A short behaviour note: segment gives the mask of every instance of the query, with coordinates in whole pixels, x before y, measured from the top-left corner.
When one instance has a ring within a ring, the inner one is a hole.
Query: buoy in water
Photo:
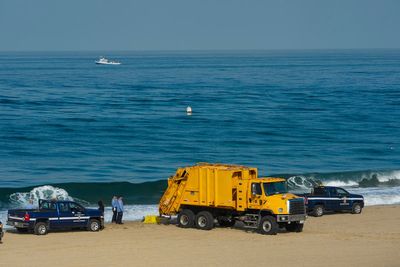
[[[192,115],[192,109],[189,105],[186,109],[187,115]]]

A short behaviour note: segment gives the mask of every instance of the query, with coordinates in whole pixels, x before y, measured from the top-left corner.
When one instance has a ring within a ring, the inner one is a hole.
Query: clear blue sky
[[[15,50],[155,50],[262,49],[322,49],[339,48],[400,48],[400,0],[218,0],[67,0],[63,1],[51,0],[0,0],[0,51]]]

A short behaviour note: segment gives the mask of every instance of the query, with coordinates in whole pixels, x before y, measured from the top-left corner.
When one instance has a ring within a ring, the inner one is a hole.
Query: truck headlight
[[[278,211],[280,213],[284,212],[283,211],[283,208],[279,208]]]

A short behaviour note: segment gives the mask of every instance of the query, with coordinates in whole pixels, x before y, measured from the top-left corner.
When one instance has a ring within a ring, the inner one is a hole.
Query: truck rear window
[[[313,193],[315,195],[325,195],[325,188],[317,187],[318,188],[314,188]]]
[[[44,202],[42,203],[41,204],[40,209],[51,210],[56,210],[56,203],[50,202]]]

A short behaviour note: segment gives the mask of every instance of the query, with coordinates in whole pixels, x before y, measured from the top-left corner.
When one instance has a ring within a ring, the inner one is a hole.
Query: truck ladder
[[[260,215],[256,214],[246,214],[245,217],[246,217],[244,221],[243,219],[245,229],[246,228],[251,228],[255,229],[258,228],[259,223],[260,219]]]

